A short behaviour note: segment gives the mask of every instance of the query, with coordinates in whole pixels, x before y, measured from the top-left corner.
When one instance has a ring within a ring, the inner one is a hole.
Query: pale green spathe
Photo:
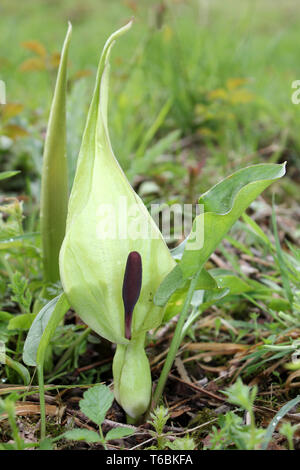
[[[69,203],[66,234],[60,253],[60,274],[64,290],[71,305],[86,324],[103,337],[119,345],[114,363],[115,393],[117,399],[129,415],[134,418],[145,412],[150,403],[151,393],[151,377],[149,363],[144,350],[145,331],[159,326],[163,316],[163,309],[153,303],[154,294],[164,278],[173,268],[175,264],[159,230],[141,200],[132,188],[114,156],[109,137],[107,122],[109,59],[110,51],[115,39],[130,28],[131,22],[110,37],[106,43],[99,64],[94,93],[88,116],[82,143],[74,182]],[[140,296],[134,310],[131,331],[131,342],[124,335],[125,325],[122,289],[125,268],[128,255],[133,251],[138,251],[142,259],[142,286]],[[136,212],[128,217],[132,226],[144,221],[150,230],[151,237],[146,237],[143,231],[133,236],[129,233],[119,235],[119,226],[123,212],[119,208],[125,203],[128,208],[135,207]],[[108,205],[116,217],[114,223],[107,219],[102,209]],[[113,237],[102,237],[111,223]]]
[[[132,251],[138,251],[142,257],[143,275],[141,295],[134,312],[132,330],[133,337],[160,324],[163,310],[154,306],[152,299],[155,292],[164,277],[174,266],[174,262],[159,231],[140,198],[136,194],[128,182],[113,153],[110,142],[107,125],[107,113],[109,58],[110,50],[114,40],[132,25],[129,23],[110,37],[105,46],[99,65],[94,93],[85,130],[69,205],[66,234],[60,254],[60,273],[64,290],[72,306],[85,322],[99,334],[112,342],[127,343],[124,334],[124,316],[121,292],[125,267],[128,254]],[[136,216],[146,219],[157,237],[146,239],[101,239],[101,226],[106,231],[107,221],[101,214],[101,206],[110,205],[118,209],[121,198],[125,199],[128,207],[136,204],[140,213]]]

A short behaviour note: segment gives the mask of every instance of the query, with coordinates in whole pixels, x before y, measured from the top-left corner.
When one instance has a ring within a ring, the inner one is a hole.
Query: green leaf
[[[30,311],[30,307],[32,300],[32,296],[30,291],[28,288],[28,281],[22,276],[20,272],[15,272],[12,277],[9,286],[12,290],[13,294],[11,297],[12,300],[18,303],[23,313],[26,313]]]
[[[182,289],[182,292],[188,291],[189,285],[186,278],[184,279],[182,271],[180,265],[177,265],[165,278],[163,282],[160,285],[154,296],[154,301],[155,305],[161,306],[165,306],[172,296],[178,289]],[[207,271],[203,269],[200,275],[200,277],[197,283],[196,289],[199,290],[201,289],[206,290],[214,289],[218,287],[215,280]]]
[[[245,213],[242,216],[243,219],[246,224],[248,224],[251,229],[259,238],[262,242],[268,246],[271,250],[273,250],[273,246],[272,243],[267,236],[255,221]]]
[[[216,281],[220,289],[221,288],[229,288],[229,295],[236,295],[244,293],[252,290],[249,284],[235,275],[231,271],[220,269],[213,269],[208,272]]]
[[[24,383],[24,385],[29,385],[30,381],[30,376],[29,372],[26,367],[19,363],[20,362],[15,361],[8,356],[6,354],[5,359],[5,364],[9,367],[16,371],[22,378]]]
[[[173,143],[179,139],[181,132],[180,130],[175,130],[166,135],[156,142],[152,147],[148,148],[142,158],[136,158],[132,160],[132,164],[127,174],[130,181],[138,174],[148,174],[148,171],[154,168],[153,163],[155,159],[169,150]]]
[[[185,323],[182,332],[181,337],[182,341],[189,329],[195,322],[202,313],[202,312],[206,310],[211,306],[217,303],[229,294],[229,288],[220,288],[216,289],[207,291],[195,291],[192,298],[191,305],[194,307],[191,313],[187,319]]]
[[[167,323],[169,321],[176,315],[181,312],[182,309],[184,304],[184,301],[187,291],[186,289],[177,289],[171,296],[167,303],[163,319],[163,323]]]
[[[41,230],[43,251],[44,273],[46,281],[55,282],[59,279],[59,252],[65,234],[68,200],[68,183],[66,149],[66,101],[67,79],[67,70],[68,52],[72,29],[70,22],[63,46],[53,99],[52,101],[45,142],[43,161],[43,165],[41,187]]]
[[[75,429],[65,432],[62,437],[63,437],[69,440],[80,441],[85,441],[91,443],[102,442],[100,435],[96,432],[91,430],[85,429],[81,429],[77,428],[79,429]]]
[[[227,388],[227,390],[222,392],[227,396],[227,400],[228,402],[239,406],[247,411],[251,411],[255,398],[257,394],[257,387],[255,386],[252,388],[244,384],[239,377],[234,384]]]
[[[44,351],[48,344],[51,337],[59,323],[68,309],[69,308],[69,304],[64,293],[47,303],[35,318],[28,333],[24,346],[23,353],[23,360],[25,364],[36,367],[38,359],[38,350],[40,350],[40,355],[42,350],[44,356]]]
[[[6,171],[4,172],[0,172],[0,180],[8,179],[9,178],[14,176],[19,173],[21,172],[19,171]]]
[[[45,305],[38,314],[34,320],[29,331],[24,344],[23,353],[23,359],[24,363],[31,366],[37,366],[36,360],[37,350],[43,333],[56,306],[60,296],[57,296]]]
[[[266,302],[268,308],[277,312],[283,311],[284,312],[290,310],[290,304],[288,301],[288,300],[281,298],[277,297],[279,298],[270,297],[270,300]]]
[[[16,448],[15,443],[11,444],[12,443],[2,443],[4,444],[0,444],[0,450],[16,450]]]
[[[39,313],[35,319],[29,331],[24,345],[23,356],[23,361],[28,365],[37,365],[41,416],[41,439],[45,439],[46,429],[46,416],[45,407],[44,384],[43,368],[45,359],[46,351],[52,337],[57,327],[70,306],[65,293],[51,300]]]
[[[139,147],[136,152],[136,158],[139,158],[143,157],[146,151],[148,145],[151,141],[160,127],[161,127],[165,120],[170,110],[173,100],[172,98],[169,98],[160,111],[156,119],[152,125],[149,129],[145,134],[143,139]]]
[[[167,442],[167,446],[172,450],[180,451],[185,450],[195,450],[196,446],[196,444],[193,439],[192,437],[186,436],[184,436],[186,437],[174,439],[176,440],[172,442],[170,441]]]
[[[106,434],[105,440],[107,441],[116,439],[120,439],[131,435],[134,434],[135,430],[131,428],[121,427],[117,427],[112,429]]]
[[[226,288],[221,288],[209,291],[205,291],[204,294],[203,298],[203,302],[200,309],[202,311],[206,310],[207,308],[216,303],[217,303],[217,301],[222,299],[230,293],[229,289],[225,287]]]
[[[187,242],[187,237],[186,239],[173,249],[171,249],[171,253],[173,258],[177,260],[180,260],[182,257],[185,247],[185,246]]]
[[[191,235],[189,236],[180,264],[184,278],[189,278],[195,274],[199,269],[208,259],[229,230],[255,198],[270,185],[285,174],[285,163],[283,164],[261,164],[255,165],[239,170],[219,183],[202,196],[199,200],[199,204],[203,204],[204,212],[195,218]],[[195,241],[195,236],[200,234],[203,229],[203,236],[203,246],[199,246]]]
[[[194,276],[198,270],[209,258],[231,227],[256,197],[273,182],[285,174],[285,164],[280,165],[274,164],[262,164],[252,166],[238,171],[215,186],[201,197],[199,201],[204,207],[204,213],[194,219],[192,234],[202,229],[204,233],[204,244],[198,249],[194,249],[193,237],[191,236],[172,252],[174,256],[181,259],[160,285],[154,296],[154,303],[159,306],[164,306],[177,289],[183,288],[186,280]],[[217,287],[216,283],[207,271],[202,270],[198,284],[196,289],[213,289]],[[234,278],[221,280],[219,287],[227,287],[226,282],[230,284],[232,290],[234,286]],[[241,290],[243,281],[240,281],[235,290]]]
[[[100,384],[91,388],[84,393],[83,398],[80,402],[80,408],[83,413],[92,421],[100,427],[105,418],[105,415],[112,405],[114,399],[114,395],[107,386]]]
[[[0,322],[3,321],[9,321],[13,316],[12,314],[4,311],[0,311]]]
[[[154,296],[154,304],[158,306],[164,306],[172,295],[177,289],[181,288],[184,283],[182,272],[180,266],[176,265],[174,269],[168,274],[160,285]]]
[[[69,309],[70,305],[64,292],[59,298],[57,303],[47,324],[43,332],[40,342],[38,346],[36,358],[38,365],[44,364],[46,350],[55,331],[65,314]]]
[[[216,289],[206,290],[201,289],[199,290],[195,290],[192,297],[191,304],[194,308],[192,314],[191,314],[194,319],[189,325],[191,325],[200,314],[205,310],[218,301],[222,299],[229,294],[229,288],[214,288]],[[172,318],[176,315],[181,312],[184,304],[186,294],[188,290],[189,284],[187,288],[181,289],[176,290],[169,300],[165,311],[163,319],[164,323],[168,322]]]
[[[28,313],[26,314],[22,314],[14,316],[9,322],[8,325],[8,330],[12,330],[16,329],[25,330],[25,331],[29,330],[34,320],[35,316],[35,314]]]
[[[42,440],[41,439],[38,449],[41,450],[53,450],[53,447],[52,442],[50,438],[46,438]]]

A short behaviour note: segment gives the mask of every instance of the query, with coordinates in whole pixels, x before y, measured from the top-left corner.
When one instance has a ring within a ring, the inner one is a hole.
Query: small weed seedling
[[[227,391],[222,393],[227,394],[228,402],[237,406],[246,412],[250,419],[250,424],[244,424],[243,419],[234,412],[229,412],[219,418],[218,422],[220,429],[213,426],[213,431],[210,437],[210,441],[209,448],[213,450],[220,450],[230,448],[236,448],[240,450],[253,450],[258,449],[261,442],[265,434],[265,430],[256,427],[253,409],[254,402],[257,394],[257,387],[250,388],[242,383],[241,379],[238,379],[236,383],[227,389]]]
[[[80,409],[85,415],[98,426],[99,432],[86,429],[75,428],[66,432],[62,435],[55,439],[56,440],[63,438],[75,441],[84,441],[88,443],[101,443],[106,451],[107,449],[107,442],[111,440],[120,439],[131,435],[134,433],[134,429],[130,427],[117,427],[110,430],[105,436],[103,435],[102,426],[104,420],[107,412],[113,404],[114,396],[107,386],[100,384],[91,388],[84,393],[84,397],[80,402]]]
[[[157,445],[149,447],[146,449],[157,450],[164,450],[168,449],[175,450],[194,450],[196,447],[194,440],[188,435],[182,438],[176,438],[174,441],[170,440],[171,432],[164,433],[164,428],[166,424],[170,417],[168,410],[163,406],[158,406],[150,415],[150,420],[147,422],[152,425],[155,431],[150,430],[150,434],[157,440]]]

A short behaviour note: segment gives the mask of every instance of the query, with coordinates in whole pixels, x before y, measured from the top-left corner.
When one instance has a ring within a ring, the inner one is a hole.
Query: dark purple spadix
[[[123,300],[125,313],[125,336],[127,339],[131,339],[131,327],[133,312],[135,306],[137,302],[140,295],[141,288],[142,282],[142,262],[141,257],[139,253],[134,251],[128,255],[124,277],[122,293]]]

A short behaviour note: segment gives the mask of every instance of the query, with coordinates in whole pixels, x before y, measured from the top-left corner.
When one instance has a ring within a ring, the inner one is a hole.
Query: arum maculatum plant
[[[195,304],[195,296],[201,292],[210,292],[210,303],[229,292],[220,279],[205,270],[205,263],[231,227],[251,203],[261,192],[285,173],[285,165],[269,164],[256,165],[238,171],[215,186],[200,198],[204,212],[195,218],[191,235],[173,254],[169,250],[160,232],[143,203],[128,182],[113,153],[108,130],[107,110],[108,100],[109,58],[114,41],[131,27],[131,22],[110,36],[106,43],[99,62],[94,92],[88,114],[77,165],[76,173],[69,201],[65,236],[60,250],[59,261],[60,277],[64,292],[49,302],[37,315],[28,334],[24,347],[23,360],[28,365],[37,366],[40,390],[42,436],[45,436],[45,414],[43,368],[46,348],[55,330],[66,312],[71,306],[86,324],[99,335],[117,345],[113,363],[114,391],[115,397],[131,421],[141,420],[152,404],[156,405],[160,398],[169,372],[180,344],[188,327],[197,318],[198,312],[190,308]],[[179,318],[167,358],[152,400],[152,384],[150,368],[145,349],[145,339],[147,331],[155,329],[162,323],[166,309],[179,292],[183,300]],[[58,134],[66,130],[54,128],[48,139],[64,138]],[[65,94],[64,81],[58,73],[57,87]],[[55,94],[53,106],[59,113],[59,103]],[[203,243],[194,243],[200,229]],[[66,60],[63,53],[62,61]]]

